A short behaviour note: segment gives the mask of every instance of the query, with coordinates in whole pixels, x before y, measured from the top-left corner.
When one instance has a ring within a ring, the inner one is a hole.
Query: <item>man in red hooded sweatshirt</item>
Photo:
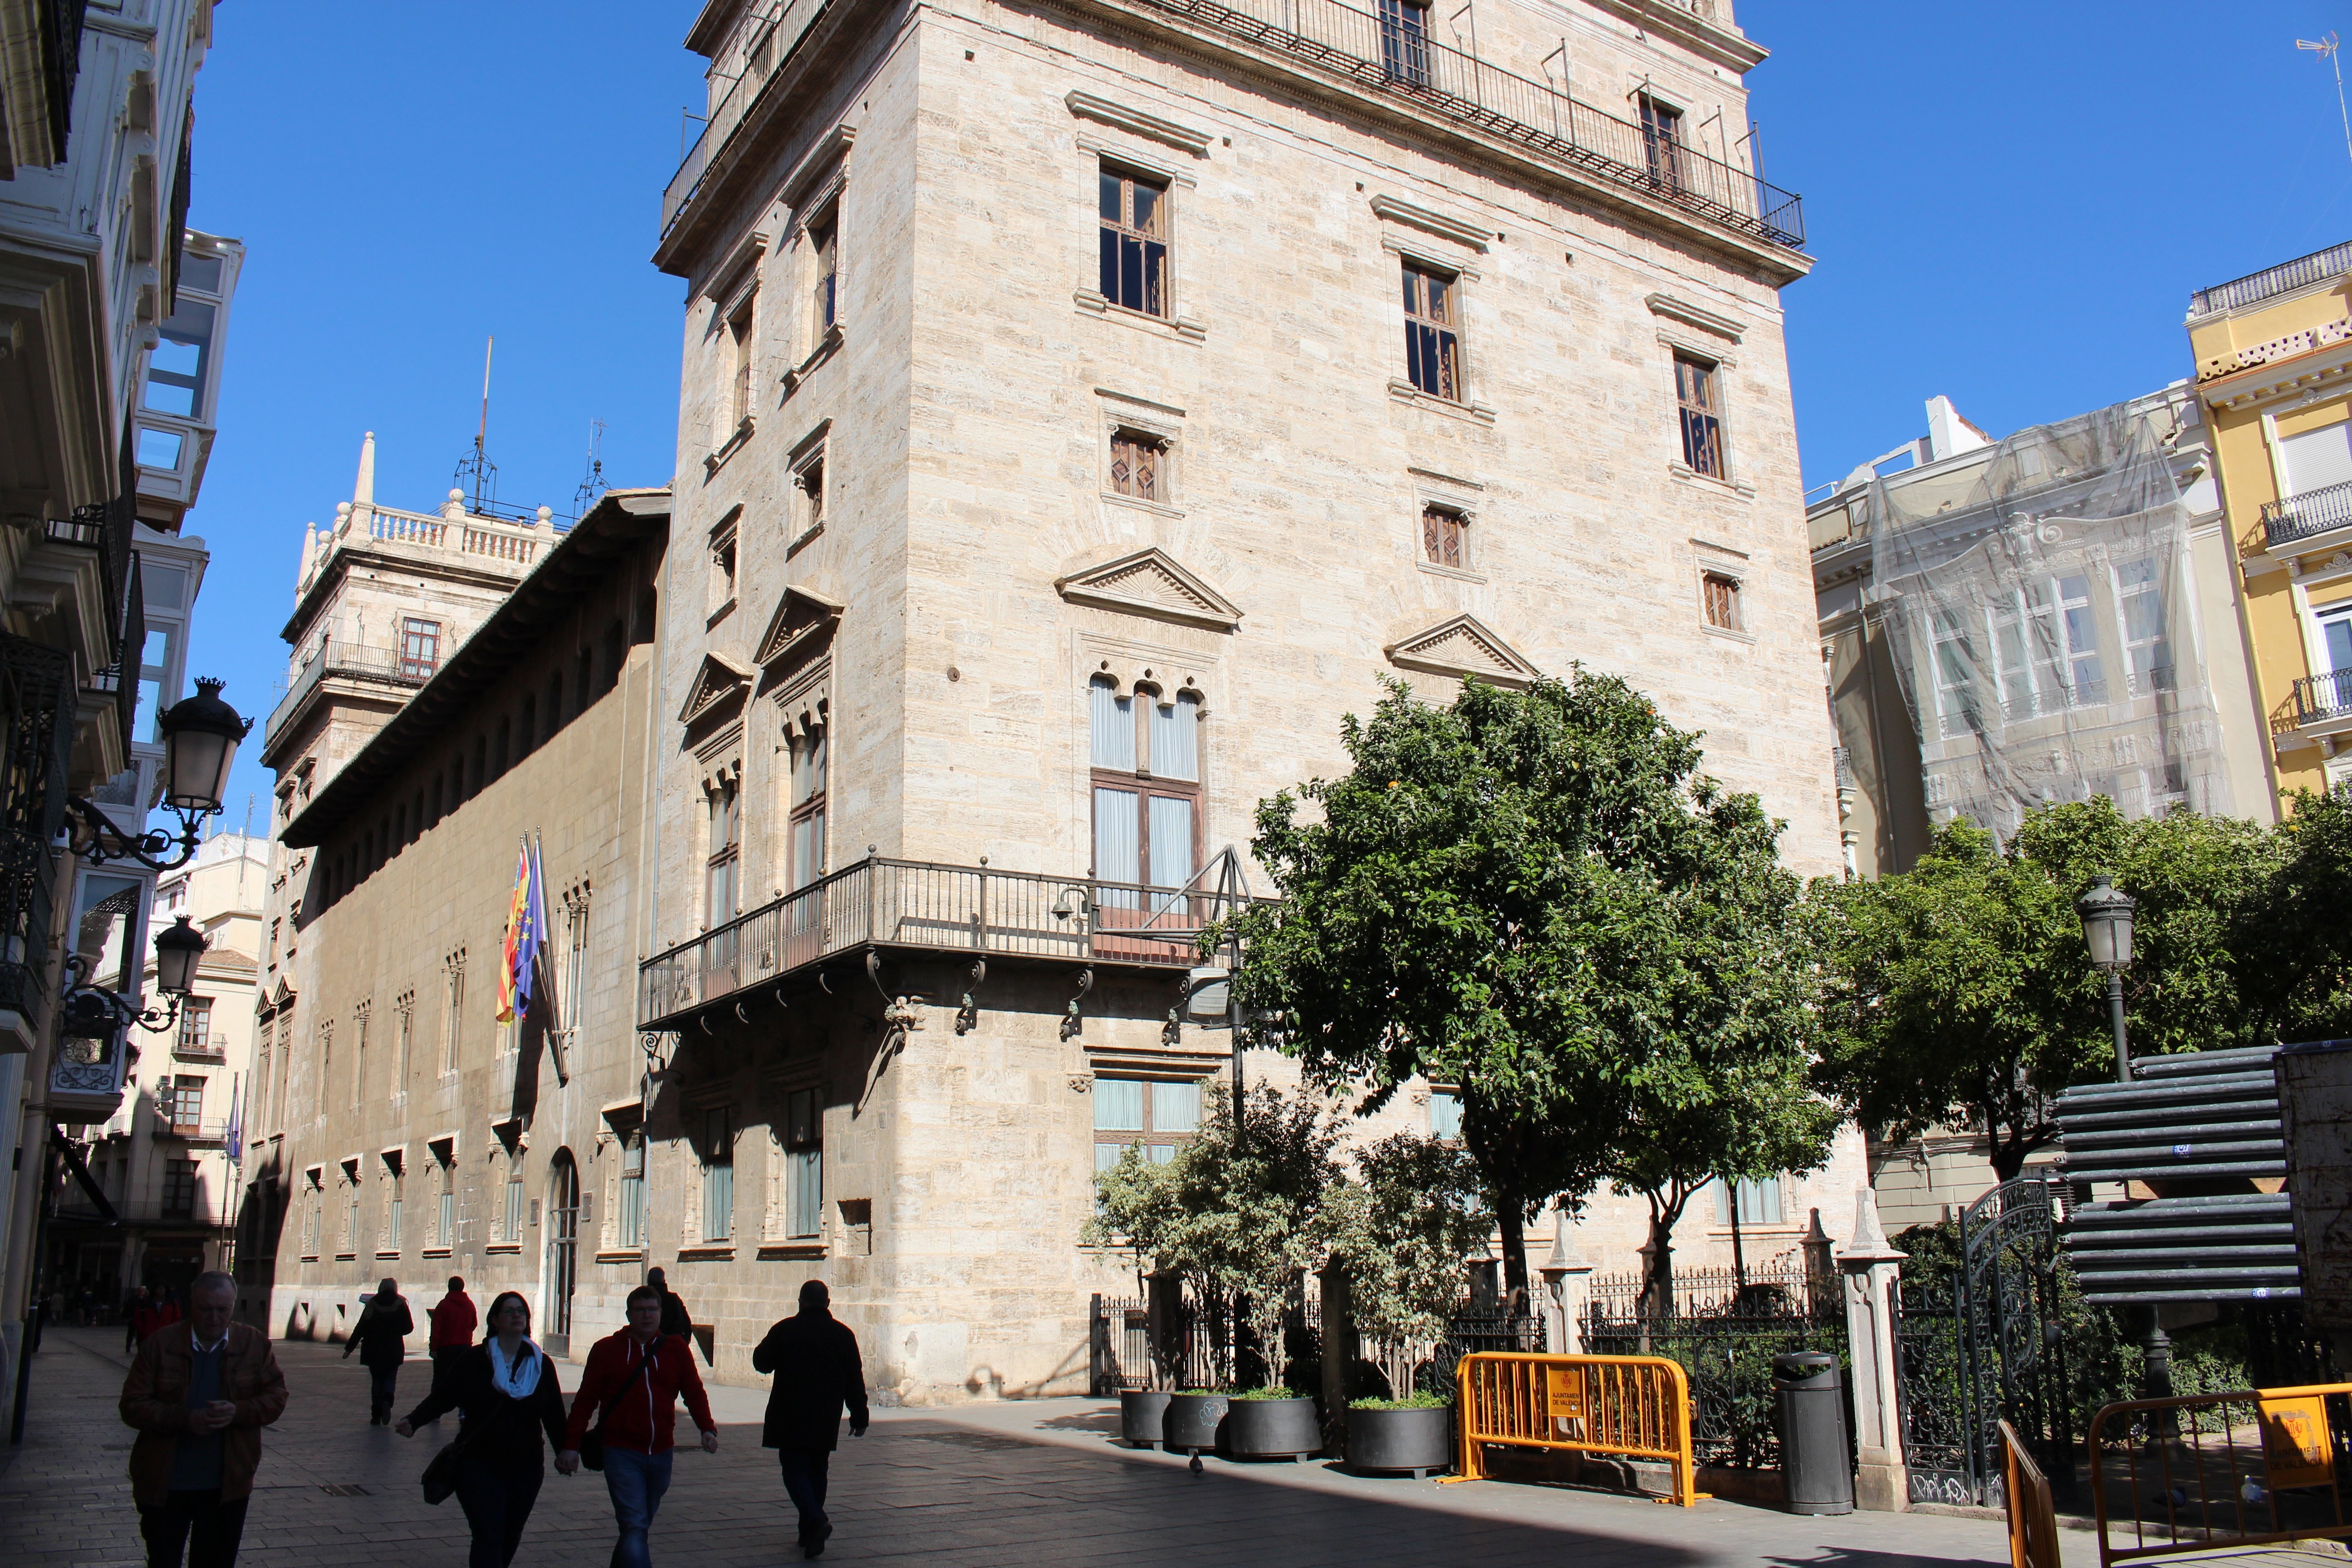
[[[700,1434],[704,1452],[716,1453],[719,1436],[688,1340],[661,1332],[663,1292],[642,1285],[627,1297],[628,1328],[595,1342],[571,1409],[562,1464],[577,1462],[580,1442],[592,1426],[601,1422],[605,1477],[618,1527],[614,1568],[650,1568],[648,1530],[671,1479],[676,1401],[682,1395]]]

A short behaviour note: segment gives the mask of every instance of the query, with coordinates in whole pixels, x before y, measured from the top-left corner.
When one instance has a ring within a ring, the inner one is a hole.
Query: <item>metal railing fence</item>
[[[2194,316],[2240,308],[2326,279],[2352,268],[2352,241],[2274,266],[2229,282],[2192,292],[2189,314]]]
[[[2338,528],[2352,524],[2352,481],[2317,489],[2263,505],[2260,514],[2266,545],[2273,548]]]
[[[2324,673],[2299,679],[2294,685],[2297,721],[2302,722],[2337,718],[2352,712],[2352,668]]]

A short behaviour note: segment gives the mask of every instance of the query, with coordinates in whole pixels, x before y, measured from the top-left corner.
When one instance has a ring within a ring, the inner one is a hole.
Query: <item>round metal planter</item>
[[[1193,1454],[1217,1451],[1221,1429],[1226,1416],[1229,1401],[1225,1394],[1177,1394],[1170,1395],[1163,1414],[1161,1440],[1168,1452]]]
[[[1235,1458],[1306,1458],[1320,1453],[1324,1446],[1315,1399],[1300,1397],[1281,1399],[1234,1399],[1230,1403],[1225,1426],[1226,1452]]]
[[[1171,1396],[1169,1393],[1150,1391],[1122,1391],[1120,1396],[1122,1425],[1121,1439],[1129,1446],[1140,1448],[1155,1447],[1162,1441],[1164,1419]]]
[[[1386,1410],[1350,1409],[1348,1415],[1347,1455],[1349,1469],[1370,1473],[1411,1473],[1415,1479],[1449,1468],[1454,1461],[1454,1412],[1450,1406]]]

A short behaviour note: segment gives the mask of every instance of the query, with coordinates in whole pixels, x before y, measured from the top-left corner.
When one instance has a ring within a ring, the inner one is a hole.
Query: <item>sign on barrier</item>
[[[2306,1539],[2352,1537],[2335,1482],[2334,1439],[2328,1407],[2330,1399],[2352,1394],[2352,1382],[2110,1404],[2093,1416],[2088,1443],[2101,1567],[2161,1556]]]
[[[1490,1445],[1666,1461],[1674,1469],[1674,1502],[1692,1507],[1698,1500],[1690,1430],[1691,1405],[1685,1372],[1676,1362],[1665,1358],[1481,1352],[1464,1356],[1457,1369],[1457,1410],[1460,1426],[1460,1476],[1467,1480],[1486,1476],[1484,1449]]]

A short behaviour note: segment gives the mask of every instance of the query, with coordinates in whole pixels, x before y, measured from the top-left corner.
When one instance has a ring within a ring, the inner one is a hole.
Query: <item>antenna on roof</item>
[[[460,459],[452,484],[470,491],[469,510],[477,515],[488,515],[486,503],[495,504],[497,467],[486,456],[486,441],[492,357],[495,337],[487,340],[480,421],[471,452]]]
[[[2348,158],[2352,158],[2352,114],[2347,111],[2340,62],[2340,39],[2336,33],[2331,32],[2320,40],[2297,39],[2295,47],[2300,50],[2317,53],[2329,61],[2334,69],[2339,103],[2339,116],[2344,125]]]
[[[594,502],[608,487],[603,477],[601,457],[601,438],[607,424],[599,417],[590,421],[590,444],[587,471],[574,496],[574,517],[584,517]]]

